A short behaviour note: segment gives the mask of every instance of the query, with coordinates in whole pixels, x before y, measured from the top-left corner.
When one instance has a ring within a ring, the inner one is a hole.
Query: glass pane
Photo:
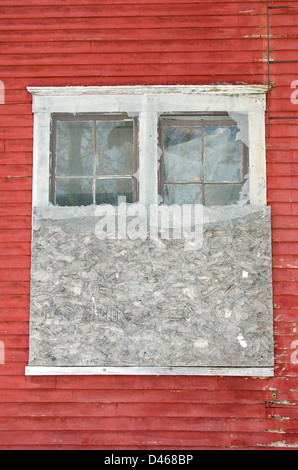
[[[92,176],[94,171],[94,156],[93,133],[93,121],[57,121],[56,164],[56,176]]]
[[[201,162],[202,158],[202,149],[201,128],[196,126],[164,126],[164,178],[166,182],[186,182],[199,181],[201,178],[202,166]]]
[[[200,184],[164,184],[164,204],[168,205],[175,204],[202,204],[202,188]]]
[[[56,203],[61,206],[84,206],[93,204],[92,179],[86,178],[82,179],[76,178],[66,179],[62,179],[58,178],[60,179],[56,179]]]
[[[205,205],[209,206],[214,205],[224,205],[235,204],[240,198],[240,193],[242,189],[242,184],[221,184],[223,185],[217,184],[209,184],[205,186]]]
[[[118,206],[118,197],[126,197],[126,203],[133,203],[133,178],[128,178],[126,179],[114,179],[96,180],[96,204],[110,204],[114,206]]]
[[[133,131],[133,120],[128,121],[103,121],[97,122],[96,139],[97,153],[96,172],[97,176],[108,175],[133,175],[134,144]]]
[[[242,181],[242,143],[240,140],[236,140],[238,131],[237,127],[217,127],[209,126],[205,128],[204,150],[205,182],[227,182]]]

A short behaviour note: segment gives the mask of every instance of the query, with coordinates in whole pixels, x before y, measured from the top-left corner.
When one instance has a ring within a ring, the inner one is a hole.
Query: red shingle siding
[[[31,96],[26,90],[27,86],[106,85],[159,84],[267,83],[267,26],[266,1],[222,1],[210,2],[182,0],[0,0],[0,78],[5,86],[5,104],[0,104],[0,341],[5,345],[5,364],[0,365],[0,449],[146,449],[297,448],[298,366],[292,342],[298,341],[297,320],[298,240],[298,105],[291,102],[291,83],[298,78],[298,62],[276,63],[272,61],[297,60],[298,34],[298,3],[291,0],[269,1],[270,6],[289,6],[293,8],[270,9],[270,79],[274,86],[270,96],[270,115],[280,119],[271,119],[267,147],[268,203],[272,206],[273,273],[275,313],[274,317],[276,374],[274,378],[192,377],[25,377],[24,370],[28,360],[32,160],[33,126]]]

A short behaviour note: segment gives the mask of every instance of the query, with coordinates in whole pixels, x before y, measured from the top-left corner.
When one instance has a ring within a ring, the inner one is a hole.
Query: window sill
[[[85,366],[55,366],[51,367],[47,366],[27,366],[25,372],[27,376],[47,376],[78,375],[150,375],[155,376],[170,375],[206,376],[243,376],[266,377],[274,377],[274,367],[186,367],[107,367]]]

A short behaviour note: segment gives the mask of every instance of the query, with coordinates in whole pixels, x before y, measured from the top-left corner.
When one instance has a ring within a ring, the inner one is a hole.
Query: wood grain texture
[[[42,366],[163,367],[273,367],[272,316],[271,237],[270,210],[228,206],[205,210],[202,245],[197,249],[185,250],[185,237],[175,240],[170,236],[166,239],[151,237],[149,231],[146,239],[129,240],[112,240],[101,240],[96,233],[99,217],[66,219],[39,219],[33,232],[32,251],[30,366]],[[128,216],[126,223],[132,223]]]

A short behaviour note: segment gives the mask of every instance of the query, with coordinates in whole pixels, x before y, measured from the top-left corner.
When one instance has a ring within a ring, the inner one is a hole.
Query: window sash
[[[242,179],[238,181],[227,182],[219,181],[208,182],[204,180],[205,156],[205,148],[204,144],[205,138],[205,127],[215,126],[222,127],[237,127],[237,123],[230,119],[220,119],[219,113],[210,113],[213,115],[219,118],[219,119],[210,120],[206,119],[193,119],[190,115],[189,119],[182,120],[164,117],[164,118],[159,119],[158,127],[159,137],[159,145],[162,151],[160,161],[158,176],[158,182],[159,194],[164,202],[165,193],[164,190],[166,184],[197,185],[201,186],[202,192],[202,204],[205,205],[205,190],[207,185],[234,185],[239,184],[243,185],[245,182],[245,177],[249,172],[249,150],[246,145],[242,142]],[[192,126],[201,128],[201,140],[202,148],[200,157],[202,166],[202,178],[198,181],[170,181],[165,178],[165,162],[164,133],[164,129],[166,126],[179,127]],[[182,114],[179,116],[188,116]]]
[[[134,175],[138,172],[139,165],[138,136],[138,130],[139,126],[137,117],[132,118],[128,117],[127,113],[111,113],[107,114],[97,113],[80,113],[76,114],[60,113],[52,114],[50,145],[50,169],[49,173],[50,177],[49,192],[49,201],[56,206],[56,180],[87,179],[93,179],[92,188],[92,192],[93,204],[96,204],[96,181],[112,179],[114,180],[125,179],[132,179],[133,185],[133,203],[139,200],[139,184],[137,179]],[[96,126],[97,122],[120,121],[124,121],[125,120],[133,122],[133,174],[120,174],[98,175],[96,173],[96,144],[97,146]],[[93,121],[93,175],[78,175],[62,176],[56,174],[57,156],[57,140],[58,122],[64,122]]]

